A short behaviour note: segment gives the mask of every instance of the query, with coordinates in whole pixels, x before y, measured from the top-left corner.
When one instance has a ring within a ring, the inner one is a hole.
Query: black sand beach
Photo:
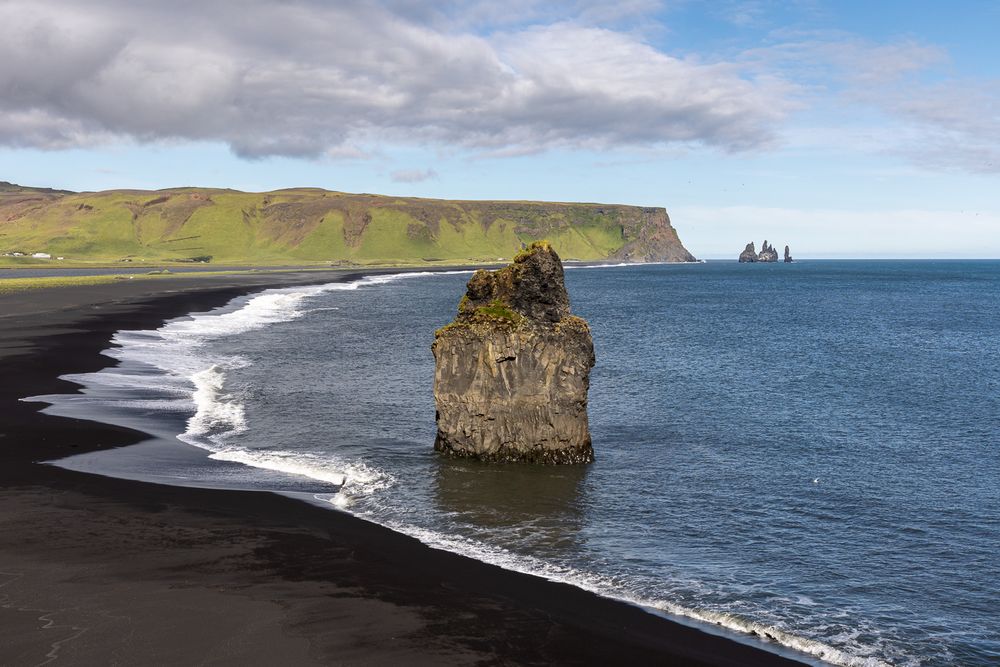
[[[77,453],[132,444],[145,438],[141,433],[107,425],[39,414],[42,404],[18,401],[25,396],[73,391],[73,385],[58,379],[61,374],[94,371],[114,362],[99,354],[116,330],[157,327],[165,319],[218,306],[236,296],[266,286],[325,282],[350,276],[348,272],[174,277],[169,284],[141,281],[0,295],[0,664],[626,664],[774,665],[799,663],[766,650],[707,633],[566,585],[512,572],[426,546],[413,539],[341,513],[269,493],[207,490],[155,485],[83,474],[37,463]]]

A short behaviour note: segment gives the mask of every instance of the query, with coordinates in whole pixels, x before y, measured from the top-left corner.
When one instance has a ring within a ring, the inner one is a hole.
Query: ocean
[[[271,290],[237,299],[223,308],[172,320],[156,331],[120,331],[108,352],[120,364],[93,374],[68,377],[84,386],[81,394],[39,397],[54,404],[47,411],[131,425],[158,436],[157,443],[74,457],[59,464],[93,472],[181,484],[275,490],[385,525],[432,545],[519,571],[533,573],[644,606],[650,610],[801,651],[815,660],[840,665],[995,665],[1000,658],[1000,261],[803,261],[788,265],[723,262],[566,269],[573,311],[591,324],[598,361],[591,378],[589,414],[597,462],[588,466],[539,467],[489,465],[442,459],[434,452],[433,331],[453,318],[468,272],[420,273],[369,277],[350,283]]]

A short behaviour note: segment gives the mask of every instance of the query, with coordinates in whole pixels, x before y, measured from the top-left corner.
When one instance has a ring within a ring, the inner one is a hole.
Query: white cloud
[[[954,81],[915,87],[899,87],[883,91],[874,101],[913,128],[911,140],[893,148],[894,152],[905,156],[920,165],[934,169],[957,170],[979,173],[1000,173],[1000,81],[987,83]]]
[[[1000,80],[955,81],[946,70],[949,55],[939,47],[910,39],[878,44],[845,32],[771,32],[768,45],[716,60],[672,56],[644,41],[642,34],[656,31],[658,0],[630,0],[612,7],[596,0],[512,0],[502,5],[481,0],[415,1],[240,0],[153,2],[121,0],[6,0],[0,3],[0,145],[58,150],[121,141],[155,142],[192,141],[223,142],[242,157],[366,158],[387,143],[427,144],[441,150],[492,157],[525,155],[556,148],[670,150],[711,147],[725,152],[762,150],[784,145],[808,150],[892,154],[927,169],[1000,173]],[[766,17],[772,4],[751,0],[727,3],[719,9],[738,22]],[[810,107],[788,128],[789,115]]]
[[[813,127],[812,131],[790,130],[783,135],[793,146],[899,155],[919,166],[940,170],[955,170],[979,173],[1000,173],[1000,83],[999,79],[959,80],[938,70],[949,65],[948,53],[941,48],[911,40],[882,44],[872,43],[846,33],[777,34],[782,40],[768,47],[747,51],[742,57],[758,72],[780,72],[783,77],[799,84],[799,95],[826,118],[827,127]],[[825,144],[814,139],[824,135],[829,139]],[[804,137],[808,144],[798,143]]]
[[[437,178],[437,174],[432,168],[421,170],[416,169],[408,170],[401,170],[393,171],[390,175],[391,181],[402,183],[417,183]]]
[[[631,34],[574,23],[545,23],[486,36],[457,28],[440,17],[465,9],[485,12],[487,4],[455,2],[422,11],[419,3],[323,2],[312,0],[284,3],[249,1],[139,3],[114,0],[87,3],[86,12],[70,0],[11,0],[0,6],[0,144],[52,148],[93,145],[115,137],[146,141],[179,140],[226,142],[239,156],[334,156],[358,153],[357,146],[386,140],[435,144],[494,154],[531,152],[557,147],[575,148],[691,144],[736,151],[768,146],[786,110],[785,89],[766,77],[752,78],[732,63],[706,63],[667,56]],[[634,16],[652,10],[652,3],[637,0],[621,11]],[[575,13],[599,15],[597,3],[577,2]],[[547,17],[544,3],[526,2],[527,10]]]

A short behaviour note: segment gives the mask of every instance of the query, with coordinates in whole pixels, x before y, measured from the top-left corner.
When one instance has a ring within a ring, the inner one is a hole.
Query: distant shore
[[[168,283],[138,280],[0,294],[0,373],[6,380],[0,391],[0,664],[36,664],[54,656],[60,664],[142,663],[339,664],[631,664],[776,665],[799,663],[769,651],[702,631],[581,590],[505,570],[427,546],[374,524],[270,493],[208,490],[155,485],[77,473],[36,462],[139,442],[145,435],[115,426],[39,414],[42,404],[18,401],[25,396],[74,391],[76,385],[57,379],[64,373],[92,372],[115,362],[100,354],[117,330],[155,328],[166,319],[222,305],[237,296],[259,289],[351,279],[359,270],[176,277]]]

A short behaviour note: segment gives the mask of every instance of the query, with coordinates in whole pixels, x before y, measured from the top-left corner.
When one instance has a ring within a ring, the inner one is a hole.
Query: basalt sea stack
[[[533,243],[516,257],[511,265],[497,271],[479,270],[470,278],[455,321],[436,332],[432,349],[436,364],[434,389],[438,430],[434,449],[447,455],[488,461],[565,464],[592,462],[593,454],[587,414],[588,377],[595,361],[592,339],[587,322],[571,314],[560,258],[546,241]]]
[[[743,252],[740,253],[738,262],[742,263],[754,263],[758,261],[758,256],[753,242],[749,242]]]
[[[738,260],[741,263],[755,263],[759,262],[766,263],[778,262],[778,254],[776,249],[765,240],[763,243],[760,253],[756,253],[754,243],[752,242],[748,243],[745,248],[740,254]],[[791,261],[787,245],[785,251],[786,262]]]
[[[777,262],[778,256],[776,249],[765,240],[762,245],[762,249],[758,256],[758,261],[761,262],[770,263]]]

